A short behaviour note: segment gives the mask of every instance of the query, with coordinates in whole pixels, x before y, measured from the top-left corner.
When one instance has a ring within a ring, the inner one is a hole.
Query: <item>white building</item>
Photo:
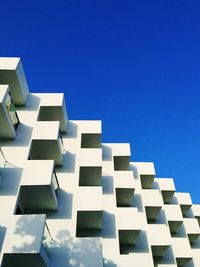
[[[130,162],[131,153],[129,144],[101,144],[101,121],[76,121],[68,120],[65,102],[63,94],[30,94],[20,58],[0,58],[0,259],[1,267],[142,267],[173,267],[177,266],[200,267],[200,205],[193,205],[189,193],[177,193],[172,178],[157,178],[153,163]]]

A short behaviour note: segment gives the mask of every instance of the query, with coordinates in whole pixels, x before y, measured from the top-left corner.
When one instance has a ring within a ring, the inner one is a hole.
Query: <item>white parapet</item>
[[[44,213],[50,210],[56,210],[58,207],[58,201],[56,192],[57,192],[59,186],[57,180],[56,175],[54,171],[54,160],[31,160],[27,161],[26,165],[23,171],[22,176],[20,189],[18,197],[18,209],[23,213]]]
[[[55,165],[62,165],[63,163],[62,149],[62,145],[59,132],[59,122],[55,121],[49,122],[44,121],[46,122],[39,122],[35,123],[30,147],[29,154],[30,159],[53,159],[55,163]]]
[[[15,58],[1,57],[0,60],[0,84],[8,84],[10,87],[10,92],[14,102],[17,105],[25,105],[26,103],[27,98],[29,94],[29,91],[27,83],[22,64],[20,58]]]
[[[68,119],[66,106],[65,101],[64,94],[60,93],[60,94],[51,93],[53,94],[35,94],[39,97],[41,97],[40,106],[38,114],[38,121],[59,121],[60,123],[60,130],[63,134],[64,133],[67,131],[67,125]]]
[[[10,219],[9,226],[5,239],[3,250],[4,252],[2,264],[1,266],[4,267],[14,266],[19,267],[26,267],[28,262],[28,265],[32,267],[37,266],[41,267],[46,266],[50,266],[50,260],[48,257],[47,252],[42,245],[44,239],[45,239],[44,235],[45,223],[45,215],[17,215],[19,216],[14,216]]]

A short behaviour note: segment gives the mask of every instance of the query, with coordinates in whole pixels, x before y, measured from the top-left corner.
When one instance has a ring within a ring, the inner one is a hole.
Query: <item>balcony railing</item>
[[[8,94],[6,100],[5,105],[6,103],[6,107],[10,116],[12,122],[15,129],[17,129],[18,126],[20,122],[18,117],[16,111],[15,105],[10,96],[10,94]]]
[[[55,170],[54,169],[52,176],[52,184],[55,191],[56,195],[58,195],[59,184]]]

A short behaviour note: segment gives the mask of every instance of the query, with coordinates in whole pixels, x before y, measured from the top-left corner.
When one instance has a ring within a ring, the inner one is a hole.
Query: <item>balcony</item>
[[[19,118],[18,118],[14,103],[13,102],[10,96],[9,91],[9,86],[7,85],[0,85],[0,125],[1,123],[0,132],[0,138],[5,139],[14,139],[16,135],[16,130],[19,123]]]
[[[155,225],[151,224],[152,225],[148,225],[147,232],[149,244],[150,244],[152,249],[152,253],[154,257],[163,257],[170,246],[171,242],[171,239],[169,231],[166,225],[159,224]]]
[[[117,171],[126,171],[128,170],[131,153],[130,152],[130,145],[125,143],[123,145],[123,143],[121,144],[111,144],[113,158],[114,166],[114,170]]]
[[[114,165],[114,170],[117,171],[127,171],[128,169],[130,158],[129,156],[115,156],[113,157]]]
[[[102,167],[100,166],[92,167],[94,166],[80,166],[79,177],[79,186],[101,186],[101,179]]]
[[[48,242],[51,240],[48,229],[47,228],[45,232],[45,215],[21,215],[17,216],[13,216],[10,221],[9,226],[5,238],[4,244],[2,250],[3,257],[1,265],[3,267],[8,267],[12,266],[19,267],[27,267],[27,261],[29,267],[49,267],[50,265]],[[48,237],[47,233],[48,231]]]
[[[200,231],[199,227],[198,220],[194,218],[185,218],[184,221],[184,226],[190,242],[191,244],[195,243],[195,242],[198,238],[200,235]]]
[[[81,133],[81,148],[101,148],[101,121],[78,121],[79,129]]]
[[[56,166],[61,166],[63,163],[63,158],[62,151],[63,147],[61,138],[59,130],[59,122],[53,121],[55,122],[37,122],[34,127],[29,153],[29,159],[33,160],[37,159],[38,160],[45,160],[50,159],[54,160]]]
[[[114,189],[116,190],[116,199],[117,207],[130,207],[132,203],[134,191],[134,188],[118,188]]]
[[[29,91],[25,75],[24,73],[22,64],[20,58],[9,58],[1,57],[0,60],[0,84],[8,84],[10,88],[11,97],[16,105],[24,105],[26,104],[26,100],[29,94]]]
[[[100,148],[93,148],[91,149],[80,149],[80,151],[77,158],[77,164],[82,167],[89,167],[87,166],[96,167],[100,167],[102,164],[102,149]]]
[[[86,133],[82,133],[81,138],[81,148],[100,148],[101,146],[101,134]]]
[[[174,195],[175,191],[175,187],[173,179],[169,178],[155,178],[154,181],[158,183],[159,187],[159,188],[161,191],[164,203],[167,204],[169,204]]]
[[[38,121],[59,121],[60,123],[60,129],[61,133],[65,133],[67,130],[67,122],[68,120],[66,107],[65,103],[64,94],[37,94],[37,96],[41,97],[40,107],[39,110],[38,117]]]
[[[131,207],[132,205],[135,188],[136,185],[133,176],[133,172],[131,171],[122,172],[124,171],[117,171],[119,172],[115,172],[114,179],[114,184],[116,196],[116,201],[117,207]]]
[[[58,202],[57,195],[59,186],[57,178],[54,169],[54,164],[53,160],[42,160],[44,161],[36,160],[28,161],[24,169],[22,176],[20,189],[18,197],[18,203],[16,213],[26,214],[27,213],[44,213],[48,211],[52,211],[57,210],[58,206]]]
[[[132,165],[133,166],[137,173],[138,177],[140,177],[141,183],[142,188],[145,189],[151,189],[152,187],[153,182],[155,177],[155,173],[154,164],[151,162],[132,162],[131,166]]]
[[[75,205],[77,209],[77,215],[76,232],[76,236],[79,237],[97,237],[102,228],[102,216],[103,212],[102,203],[102,188],[100,187],[80,187],[77,192],[77,196]]]
[[[163,204],[163,200],[161,195],[160,194],[158,190],[150,189],[143,189],[143,193],[142,196],[144,207],[145,207],[146,215],[148,223],[155,223],[155,222],[158,217]]]
[[[140,230],[118,230],[119,238],[120,254],[128,254],[134,251],[134,246],[137,240]]]
[[[174,195],[174,196],[178,204],[180,205],[183,216],[184,217],[186,217],[192,206],[192,201],[189,193],[185,193],[177,192]]]
[[[116,226],[118,230],[119,242],[119,246],[120,254],[128,254],[134,252],[136,243],[138,239],[139,234],[141,230],[141,221],[137,208],[122,208],[124,209],[119,209],[116,215]],[[128,217],[128,220],[123,219]]]
[[[193,255],[188,238],[186,237],[184,238],[183,236],[182,238],[176,237],[175,239],[175,237],[171,239],[171,243],[174,256],[176,258],[177,266],[179,267],[186,266],[190,266],[190,262],[192,267],[193,266],[192,261]]]
[[[181,209],[179,205],[172,204],[168,204],[164,206],[165,215],[169,225],[170,231],[172,235],[175,235],[180,228],[183,222],[183,219]]]

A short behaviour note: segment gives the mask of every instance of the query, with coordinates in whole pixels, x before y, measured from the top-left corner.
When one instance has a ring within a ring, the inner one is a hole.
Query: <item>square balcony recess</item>
[[[101,181],[102,167],[100,166],[92,167],[94,166],[82,166],[80,167],[79,178],[79,186],[101,186]]]
[[[81,136],[81,148],[101,148],[101,134],[95,133],[82,133]]]
[[[58,201],[57,196],[59,187],[57,178],[54,169],[54,164],[53,160],[32,160],[28,161],[24,169],[22,176],[21,184],[18,197],[17,207],[16,214],[37,213],[45,213],[46,211],[50,211],[57,210],[58,206]]]
[[[120,255],[121,254],[128,254],[134,252],[134,247],[136,243],[140,230],[139,229],[129,230],[120,230],[122,229],[118,230],[119,238]]]
[[[0,85],[0,138],[5,139],[14,139],[16,135],[16,130],[19,123],[19,119],[16,111],[15,106],[13,102],[9,93],[9,86],[7,85]]]
[[[62,143],[59,131],[59,122],[53,121],[55,122],[37,122],[34,127],[32,137],[29,153],[29,159],[33,160],[37,159],[38,160],[42,160],[53,159],[55,163],[55,165],[59,166],[63,164],[62,145]]]
[[[77,211],[77,216],[76,235],[78,237],[94,237],[98,235],[98,234],[102,229],[102,217],[103,211],[93,211],[89,210],[91,211]]]
[[[0,84],[8,84],[10,87],[10,92],[13,100],[16,105],[24,105],[26,104],[26,100],[29,94],[29,91],[25,75],[24,73],[22,64],[20,58],[7,58],[1,57],[0,60]]]
[[[130,156],[113,156],[114,168],[115,171],[127,171],[129,166]]]
[[[133,188],[117,188],[115,189],[116,191],[116,199],[117,207],[130,207],[132,203],[134,192],[135,189]]]

